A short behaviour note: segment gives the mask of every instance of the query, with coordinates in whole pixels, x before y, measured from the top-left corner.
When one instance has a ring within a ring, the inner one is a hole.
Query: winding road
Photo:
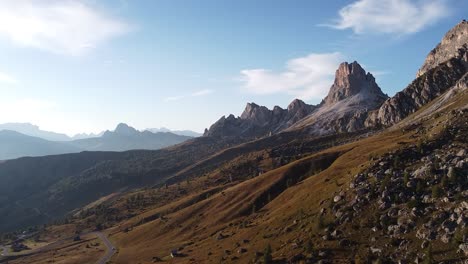
[[[107,249],[106,250],[106,254],[98,260],[97,264],[106,264],[112,257],[117,251],[115,247],[105,234],[101,232],[89,232],[91,233],[87,233],[80,235],[82,236],[90,234],[91,235],[95,235],[103,242]],[[67,240],[72,239],[73,239],[73,237],[69,237],[57,241],[40,248],[35,249],[23,255],[27,255],[39,253],[50,249],[57,245],[62,243]],[[0,255],[2,256],[0,257],[19,256],[18,254],[13,255],[9,253],[9,250],[7,246],[0,246],[1,251]]]
[[[2,256],[7,256],[8,254],[8,250],[9,252],[8,247],[4,246],[0,246],[0,247],[2,250],[0,254]]]
[[[101,264],[106,264],[116,252],[116,249],[109,239],[108,239],[106,235],[101,232],[94,232],[104,243],[107,248],[106,255],[105,255],[96,263]]]

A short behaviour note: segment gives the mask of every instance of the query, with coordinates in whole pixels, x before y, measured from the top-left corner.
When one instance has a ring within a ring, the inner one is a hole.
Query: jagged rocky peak
[[[294,99],[288,106],[288,112],[296,112],[306,108],[310,108],[311,106],[306,104],[306,103],[299,99]]]
[[[215,136],[228,137],[232,136],[253,137],[257,137],[279,132],[287,128],[311,113],[316,109],[316,106],[308,105],[300,100],[297,99],[290,103],[287,109],[276,106],[271,110],[264,106],[260,106],[254,103],[248,103],[240,117],[237,118],[231,115],[226,118],[224,116],[211,126],[204,134],[206,136]]]
[[[119,123],[114,131],[115,133],[125,135],[129,135],[134,134],[138,132],[135,128],[131,127],[124,123]]]
[[[417,73],[418,78],[429,70],[435,68],[440,64],[452,58],[457,58],[461,59],[464,63],[466,68],[468,65],[468,21],[463,20],[447,32],[439,44],[431,51],[430,51],[425,60],[424,63]]]
[[[260,106],[254,103],[248,103],[244,111],[241,115],[240,118],[243,120],[247,120],[258,125],[262,126],[267,124],[271,119],[272,115],[272,111],[268,109],[268,108],[264,106]]]
[[[365,92],[367,94],[374,94],[379,96],[386,97],[383,93],[378,85],[376,84],[375,79],[371,73],[367,73],[361,66],[358,62],[355,61],[351,63],[345,62],[340,64],[336,72],[335,77],[334,83],[331,87],[329,92],[327,96],[324,100],[324,105],[331,105],[337,102],[350,97],[359,93]]]

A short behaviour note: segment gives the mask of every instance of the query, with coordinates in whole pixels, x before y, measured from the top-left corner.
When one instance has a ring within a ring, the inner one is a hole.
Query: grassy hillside
[[[278,262],[316,261],[323,259],[335,263],[366,262],[372,260],[391,263],[398,259],[421,260],[445,261],[450,264],[466,257],[457,249],[467,228],[460,224],[450,232],[438,229],[434,240],[424,240],[426,224],[450,225],[439,216],[445,215],[444,207],[456,213],[466,200],[466,180],[461,176],[468,173],[466,165],[453,164],[455,172],[449,173],[442,160],[448,158],[462,160],[467,158],[461,151],[468,148],[466,134],[468,92],[464,90],[453,90],[444,94],[395,126],[373,135],[352,141],[353,136],[319,141],[327,143],[322,148],[317,146],[318,141],[303,139],[287,140],[282,144],[270,145],[268,139],[260,139],[255,143],[260,149],[250,148],[250,142],[211,155],[175,174],[168,183],[130,192],[116,193],[99,200],[77,212],[68,219],[74,228],[83,231],[104,228],[119,250],[112,260],[116,263],[152,263],[159,260],[180,263],[215,263],[224,262],[251,263],[263,261],[263,252],[270,244],[273,259]],[[417,174],[432,157],[436,157],[430,177]],[[169,253],[176,248],[180,256],[173,260]],[[63,251],[64,256],[76,256],[72,251]],[[443,180],[453,174],[454,180]],[[243,154],[234,156],[231,152]],[[45,231],[43,235],[55,232]]]

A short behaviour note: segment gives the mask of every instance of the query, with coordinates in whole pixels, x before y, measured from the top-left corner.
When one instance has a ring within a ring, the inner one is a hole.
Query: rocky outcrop
[[[305,103],[301,100],[295,99],[286,109],[276,106],[271,110],[264,106],[260,106],[254,103],[248,103],[244,111],[239,118],[230,115],[226,118],[224,116],[211,126],[210,129],[205,131],[204,136],[230,137],[237,136],[248,138],[264,136],[271,133],[275,133],[289,127],[311,113],[316,107]]]
[[[365,93],[375,96],[378,99],[387,97],[382,92],[375,81],[375,79],[371,73],[368,73],[355,61],[350,64],[346,62],[342,63],[336,71],[334,84],[331,87],[327,96],[324,100],[324,105],[327,106],[333,105],[340,101],[358,94]]]
[[[427,56],[423,65],[417,73],[417,77],[419,77],[426,73],[427,71],[436,67],[440,64],[452,58],[456,58],[460,59],[464,62],[466,68],[468,60],[466,51],[468,43],[468,21],[464,20],[457,25],[445,34],[442,40]]]
[[[341,64],[336,72],[334,84],[332,85],[328,94],[317,110],[302,120],[293,125],[289,130],[305,129],[310,134],[314,134],[321,135],[333,133],[352,132],[360,130],[365,128],[364,122],[368,116],[369,111],[377,109],[388,97],[380,89],[371,73],[367,73],[356,61],[349,63],[345,62]]]
[[[435,140],[417,144],[408,145],[400,149],[388,152],[379,157],[370,157],[370,166],[360,173],[356,174],[345,191],[335,192],[330,207],[320,209],[333,220],[330,226],[337,227],[336,231],[324,230],[333,240],[339,240],[332,235],[361,222],[368,215],[373,215],[365,225],[361,225],[358,231],[350,232],[349,237],[363,233],[367,229],[372,235],[372,240],[378,240],[384,237],[398,241],[391,250],[384,249],[379,253],[393,263],[400,263],[408,259],[410,249],[427,248],[430,240],[433,243],[454,244],[461,255],[466,253],[464,245],[468,243],[467,238],[463,232],[468,227],[468,193],[467,189],[468,183],[465,178],[468,172],[468,162],[466,136],[466,130],[467,110],[457,109],[452,109],[445,120],[447,129]],[[422,125],[416,131],[416,135],[419,139],[426,135]],[[409,233],[415,234],[417,240],[409,239]]]
[[[418,72],[418,77],[408,86],[405,89],[386,101],[379,109],[370,114],[365,123],[366,127],[385,126],[389,126],[400,121],[423,106],[453,87],[460,81],[467,71],[468,67],[468,23],[463,21],[448,32],[441,42],[428,56],[424,64]]]
[[[403,119],[454,86],[466,72],[466,69],[458,59],[452,59],[447,62],[438,66],[435,68],[430,70],[415,80],[406,88],[391,98],[385,101],[383,105],[377,110],[371,113],[365,122],[365,125],[369,127],[380,126],[389,126],[401,121]]]

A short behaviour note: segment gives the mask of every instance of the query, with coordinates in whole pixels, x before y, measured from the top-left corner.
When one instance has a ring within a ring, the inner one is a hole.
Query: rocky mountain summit
[[[353,132],[365,128],[364,123],[369,111],[376,109],[388,98],[381,90],[372,74],[365,71],[356,61],[351,63],[345,62],[341,63],[336,71],[335,80],[327,96],[320,105],[309,105],[298,99],[291,102],[286,110],[276,105],[271,111],[264,106],[260,106],[254,103],[248,103],[243,113],[237,118],[233,115],[223,117],[214,124],[205,132],[204,136],[216,136],[227,137],[231,136],[252,137],[262,136],[287,130],[306,129],[312,134],[322,135],[337,132]]]
[[[339,102],[340,101],[361,93],[365,93],[373,96],[376,100],[371,102],[379,104],[382,98],[387,98],[382,92],[380,88],[375,81],[375,79],[371,73],[365,71],[358,62],[355,61],[351,63],[345,62],[341,63],[335,74],[335,79],[334,83],[331,87],[329,92],[323,103],[325,106],[329,106]]]
[[[103,136],[109,136],[114,133],[120,135],[124,135],[128,136],[135,135],[139,133],[139,131],[132,127],[124,123],[119,123],[113,132],[107,131],[105,132]]]
[[[266,135],[271,133],[275,133],[289,127],[311,113],[316,107],[305,103],[300,100],[296,99],[289,104],[290,105],[286,109],[276,106],[271,110],[264,106],[260,106],[254,103],[248,103],[244,111],[239,118],[231,114],[227,118],[223,116],[223,117],[211,126],[209,130],[205,131],[204,136],[215,136],[228,137],[232,136],[249,137],[257,137]]]
[[[373,127],[382,125],[387,126],[397,123],[429,102],[453,87],[463,85],[466,80],[466,75],[468,67],[468,23],[464,20],[447,33],[438,46],[430,52],[426,59],[424,64],[419,71],[415,80],[402,91],[386,101],[378,110],[373,112],[365,122],[367,127]]]
[[[371,73],[368,73],[355,61],[351,63],[343,62],[336,71],[334,84],[332,85],[328,94],[323,101],[313,113],[302,120],[293,125],[289,130],[306,129],[311,134],[323,135],[338,132],[353,132],[364,128],[364,122],[368,115],[369,111],[376,109],[388,98],[381,90],[375,81],[375,79]]]

